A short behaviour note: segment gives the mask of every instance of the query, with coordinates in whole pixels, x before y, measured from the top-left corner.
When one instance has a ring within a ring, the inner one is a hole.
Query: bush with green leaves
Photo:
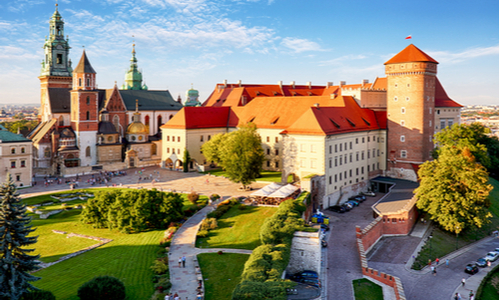
[[[160,292],[164,292],[169,290],[172,286],[172,284],[168,278],[161,278],[155,285],[155,290],[159,291]]]
[[[279,281],[269,281],[265,282],[249,281],[244,281],[238,285],[236,287],[232,295],[232,300],[251,300],[255,299],[272,300],[287,300],[286,288],[292,288],[297,284],[290,281]]]
[[[151,267],[150,267],[153,272],[158,275],[166,274],[169,270],[168,261],[167,263],[165,262],[161,259],[157,259],[157,261],[156,259]]]
[[[202,222],[200,226],[200,230],[204,230],[208,231],[209,230],[213,230],[217,228],[218,226],[217,219],[213,218],[205,218]]]
[[[35,290],[23,295],[21,299],[24,300],[56,300],[56,298],[52,292],[44,290]]]
[[[197,233],[197,237],[204,238],[208,237],[209,233],[209,231],[207,230],[199,230]]]
[[[197,199],[198,201],[199,197],[198,193],[197,193],[193,191],[194,192],[189,193],[187,196],[188,200],[193,204],[196,205],[197,203]]]
[[[96,193],[95,197],[88,200],[86,207],[82,210],[80,221],[86,224],[90,224],[95,228],[105,228],[114,229],[128,233],[138,232],[152,228],[165,228],[170,223],[178,220],[183,217],[182,209],[183,205],[182,197],[178,194],[161,192],[155,189],[149,190],[144,189],[138,190],[125,189],[121,190],[104,191]]]
[[[126,297],[125,285],[118,279],[114,277],[110,276],[98,276],[83,284],[78,290],[77,294],[80,300],[124,300]]]

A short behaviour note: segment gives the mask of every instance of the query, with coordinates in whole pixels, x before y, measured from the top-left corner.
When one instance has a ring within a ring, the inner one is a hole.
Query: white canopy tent
[[[272,198],[285,198],[289,196],[299,189],[299,188],[293,185],[289,184],[288,184],[268,195],[267,197]]]
[[[283,187],[282,186],[274,182],[258,190],[250,195],[250,196],[254,196],[267,197],[271,194]]]

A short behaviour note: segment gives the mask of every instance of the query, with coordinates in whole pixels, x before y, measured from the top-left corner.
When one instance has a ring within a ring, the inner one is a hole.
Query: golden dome
[[[128,126],[126,134],[148,134],[148,131],[145,125],[139,122],[133,122]]]

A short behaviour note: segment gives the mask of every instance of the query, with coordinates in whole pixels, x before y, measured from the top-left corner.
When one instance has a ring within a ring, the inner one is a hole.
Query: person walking
[[[183,268],[185,268],[186,262],[186,257],[184,256],[182,256],[181,260],[182,258],[182,264]]]
[[[462,278],[462,282],[461,280],[462,286],[465,286],[466,279],[464,278]]]
[[[449,265],[449,259],[446,259],[446,266],[448,269]]]
[[[474,294],[473,290],[470,290],[469,296],[469,300],[473,300],[474,298]]]
[[[438,259],[440,258],[436,258],[435,261],[436,263],[436,267],[438,265],[440,260]]]
[[[178,260],[179,268],[180,268],[182,264],[182,257],[179,257],[179,262]]]
[[[461,300],[461,296],[460,293],[456,293],[454,297],[454,300]]]

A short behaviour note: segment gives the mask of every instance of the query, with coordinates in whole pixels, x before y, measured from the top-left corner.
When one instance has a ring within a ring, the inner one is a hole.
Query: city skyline
[[[216,85],[226,79],[230,82],[273,84],[277,82],[303,84],[324,85],[328,82],[360,83],[364,79],[372,80],[385,76],[383,63],[410,43],[414,44],[439,62],[438,77],[451,98],[464,105],[484,104],[493,105],[498,104],[498,1],[482,1],[471,6],[463,1],[452,5],[421,0],[417,5],[388,1],[381,3],[316,1],[311,3],[299,1],[276,1],[145,0],[132,3],[121,0],[91,1],[60,0],[58,8],[65,22],[65,34],[69,35],[70,55],[74,68],[79,61],[84,45],[90,61],[96,71],[99,88],[111,88],[114,84],[121,85],[131,57],[132,43],[135,42],[139,68],[143,71],[144,81],[151,90],[168,89],[175,99],[179,94],[185,101],[185,93],[191,86],[200,91],[200,102],[206,100]],[[43,57],[43,38],[49,34],[48,22],[55,9],[55,1],[23,0],[0,4],[0,66],[5,71],[1,73],[0,104],[15,103],[20,104],[40,102],[40,86],[38,78]],[[411,34],[412,39],[404,39]]]

